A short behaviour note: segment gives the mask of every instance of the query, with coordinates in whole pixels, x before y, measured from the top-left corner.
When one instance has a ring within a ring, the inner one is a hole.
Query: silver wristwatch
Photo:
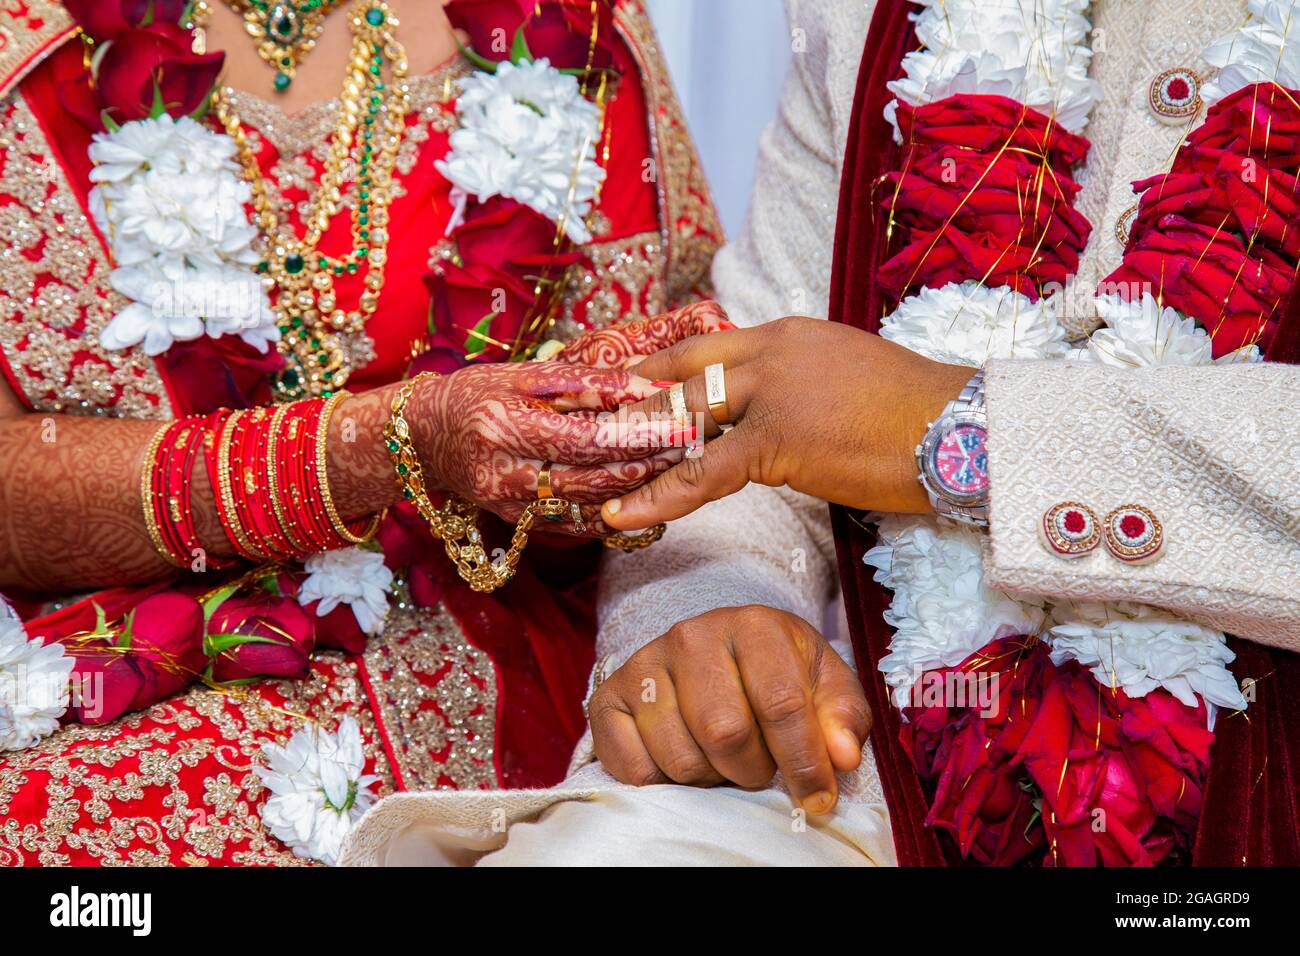
[[[987,420],[984,396],[984,374],[982,370],[974,375],[955,400],[949,402],[940,417],[930,424],[922,441],[915,449],[921,483],[929,496],[934,511],[941,516],[986,527],[989,513],[989,484],[987,438]]]

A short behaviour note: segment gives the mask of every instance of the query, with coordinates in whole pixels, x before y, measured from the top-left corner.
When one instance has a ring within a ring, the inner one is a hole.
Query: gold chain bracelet
[[[476,591],[491,592],[505,584],[513,577],[528,540],[528,535],[537,517],[558,517],[569,513],[569,502],[556,498],[540,499],[529,504],[518,521],[508,549],[499,561],[493,562],[485,550],[477,524],[479,509],[474,503],[452,494],[440,509],[429,499],[419,458],[410,436],[410,427],[404,417],[405,406],[418,383],[428,377],[436,377],[436,373],[425,372],[404,383],[392,400],[390,418],[384,429],[385,444],[394,465],[396,480],[405,499],[413,503],[435,537],[443,541],[447,553],[462,578]]]

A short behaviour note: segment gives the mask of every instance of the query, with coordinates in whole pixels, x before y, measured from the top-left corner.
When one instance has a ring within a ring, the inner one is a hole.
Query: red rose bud
[[[63,0],[64,6],[84,32],[98,43],[105,43],[130,29],[139,27],[148,19],[174,24],[178,24],[188,4],[188,0]]]
[[[485,202],[468,204],[465,222],[454,232],[462,266],[468,269],[483,267],[508,272],[527,285],[540,276],[561,277],[568,266],[582,258],[580,253],[555,254],[564,238],[558,234],[555,223],[533,209],[516,201],[495,196]]]
[[[305,678],[309,672],[310,657],[316,645],[315,622],[293,597],[260,587],[253,594],[232,596],[221,602],[210,615],[204,644],[211,661],[211,677],[215,682],[250,681],[262,678]]]
[[[114,39],[102,55],[95,74],[95,88],[104,111],[118,124],[157,115],[158,110],[177,117],[192,114],[206,103],[216,83],[224,62],[224,53],[193,54],[191,33],[172,23],[155,21],[146,27],[127,31]]]
[[[511,58],[516,36],[522,27],[524,41],[533,59],[547,58],[557,69],[609,69],[613,65],[615,36],[611,4],[606,0],[506,0],[451,0],[444,8],[452,27],[468,33],[470,50],[484,59],[497,62]]]
[[[482,265],[471,268],[449,265],[440,273],[431,273],[424,277],[432,297],[431,316],[436,333],[461,346],[471,361],[501,361],[507,359],[527,317],[533,313],[535,302],[531,289],[510,273]]]
[[[77,721],[88,724],[103,724],[126,713],[147,708],[186,687],[201,674],[207,663],[202,651],[202,610],[195,598],[180,592],[162,592],[145,599],[126,615],[121,625],[109,629],[102,618],[91,635],[67,642],[74,660],[71,712]]]
[[[1086,138],[1070,133],[1044,114],[1012,99],[991,95],[959,94],[917,107],[899,101],[897,119],[903,142],[925,153],[936,147],[950,146],[990,155],[1002,150],[1046,154],[1057,174],[1064,174],[1084,160],[1091,145]]]

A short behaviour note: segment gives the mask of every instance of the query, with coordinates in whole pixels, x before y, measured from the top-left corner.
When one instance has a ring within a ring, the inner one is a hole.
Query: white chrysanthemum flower
[[[253,768],[271,794],[260,813],[269,831],[292,849],[296,857],[320,860],[330,866],[336,866],[347,836],[376,798],[371,788],[379,777],[363,774],[365,762],[359,726],[351,716],[341,719],[337,736],[314,724],[296,731],[285,746],[264,743],[262,749],[269,766]]]
[[[545,57],[529,63],[500,63],[495,74],[480,70],[461,80],[457,105],[459,128],[450,136],[450,152],[434,166],[461,192],[484,200],[497,194],[514,199],[563,224],[568,237],[579,244],[592,239],[584,221],[606,173],[595,160],[601,110],[582,95],[577,79],[552,67]]]
[[[0,752],[29,748],[58,729],[59,719],[68,707],[70,695],[69,680],[75,662],[58,642],[46,644],[39,638],[28,638],[20,621],[4,601],[0,599]]]
[[[305,560],[304,567],[309,573],[298,594],[298,601],[303,605],[319,600],[317,616],[325,616],[342,603],[350,606],[362,630],[372,636],[382,633],[388,609],[387,594],[392,592],[393,573],[385,564],[382,553],[359,547],[352,547],[312,555]]]
[[[258,232],[249,221],[245,207],[251,193],[235,162],[235,145],[229,136],[210,130],[188,118],[163,117],[129,122],[112,132],[97,134],[88,153],[97,166],[92,170],[91,213],[108,240],[116,268],[111,281],[132,302],[103,330],[100,343],[107,349],[125,349],[143,342],[149,355],[161,354],[175,342],[233,333],[263,351],[279,337],[275,317],[251,265],[259,260],[254,247]]]
[[[1287,89],[1300,88],[1300,4],[1295,0],[1249,0],[1248,7],[1251,16],[1244,26],[1215,40],[1203,52],[1204,59],[1219,70],[1216,76],[1202,87],[1201,94],[1206,104],[1212,104],[1235,91],[1256,83],[1273,82]]]
[[[1260,361],[1262,356],[1257,346],[1246,346],[1216,360],[1212,358],[1212,338],[1194,319],[1169,306],[1162,306],[1151,293],[1144,293],[1138,301],[1130,302],[1115,294],[1099,295],[1094,300],[1097,312],[1107,325],[1094,331],[1081,355],[1071,356],[1111,366],[1132,368],[1162,365],[1196,366],[1205,364]]]
[[[101,343],[107,349],[123,349],[142,344],[146,355],[159,355],[178,341],[189,341],[208,335],[234,334],[264,353],[269,343],[279,340],[280,332],[257,275],[242,267],[228,264],[195,266],[154,257],[134,266],[115,268],[109,278],[113,288],[133,301],[113,318],[101,332]]]
[[[1051,645],[1052,662],[1058,665],[1073,659],[1086,666],[1103,686],[1122,688],[1130,697],[1140,697],[1161,686],[1188,707],[1196,707],[1198,696],[1206,702],[1212,718],[1216,705],[1242,711],[1248,704],[1227,665],[1235,658],[1222,632],[1181,619],[1161,610],[1125,602],[1107,604],[1091,603],[1055,605],[1052,610],[1053,623],[1044,639]]]
[[[895,592],[884,620],[897,630],[890,643],[890,652],[878,663],[900,706],[906,706],[912,686],[922,673],[940,666],[956,666],[989,641],[1010,634],[1038,634],[1046,614],[1040,602],[1022,601],[985,586],[981,558],[981,535],[975,528],[931,517],[880,515],[878,544],[864,555],[864,563],[877,569],[874,579]]]
[[[1064,329],[1047,301],[1035,302],[1008,287],[988,288],[972,280],[960,284],[952,283],[936,289],[926,288],[902,300],[894,312],[882,322],[880,335],[940,362],[981,366],[992,358],[1054,358],[1064,356],[1070,349]]]
[[[994,4],[972,0],[917,0],[926,8],[912,16],[922,48],[905,55],[902,64],[905,76],[889,84],[889,89],[900,99],[917,106],[961,93],[1000,95],[1015,99],[1051,116],[1065,129],[1077,132],[1085,126],[1092,108],[1100,98],[1100,86],[1087,75],[1092,52],[1087,43],[1091,26],[1085,14],[1088,4],[1079,0],[1011,0]],[[886,116],[895,127],[896,103],[886,107]]]

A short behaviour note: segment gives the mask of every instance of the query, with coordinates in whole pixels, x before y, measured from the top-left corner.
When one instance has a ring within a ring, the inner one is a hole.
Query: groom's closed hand
[[[590,700],[589,712],[596,754],[607,770],[622,782],[640,785],[672,783],[708,786],[728,782],[747,788],[763,787],[779,768],[797,805],[813,815],[830,812],[838,796],[835,773],[856,769],[870,725],[869,707],[857,678],[816,629],[794,614],[762,606],[719,609],[682,622],[646,645],[603,682]]]

